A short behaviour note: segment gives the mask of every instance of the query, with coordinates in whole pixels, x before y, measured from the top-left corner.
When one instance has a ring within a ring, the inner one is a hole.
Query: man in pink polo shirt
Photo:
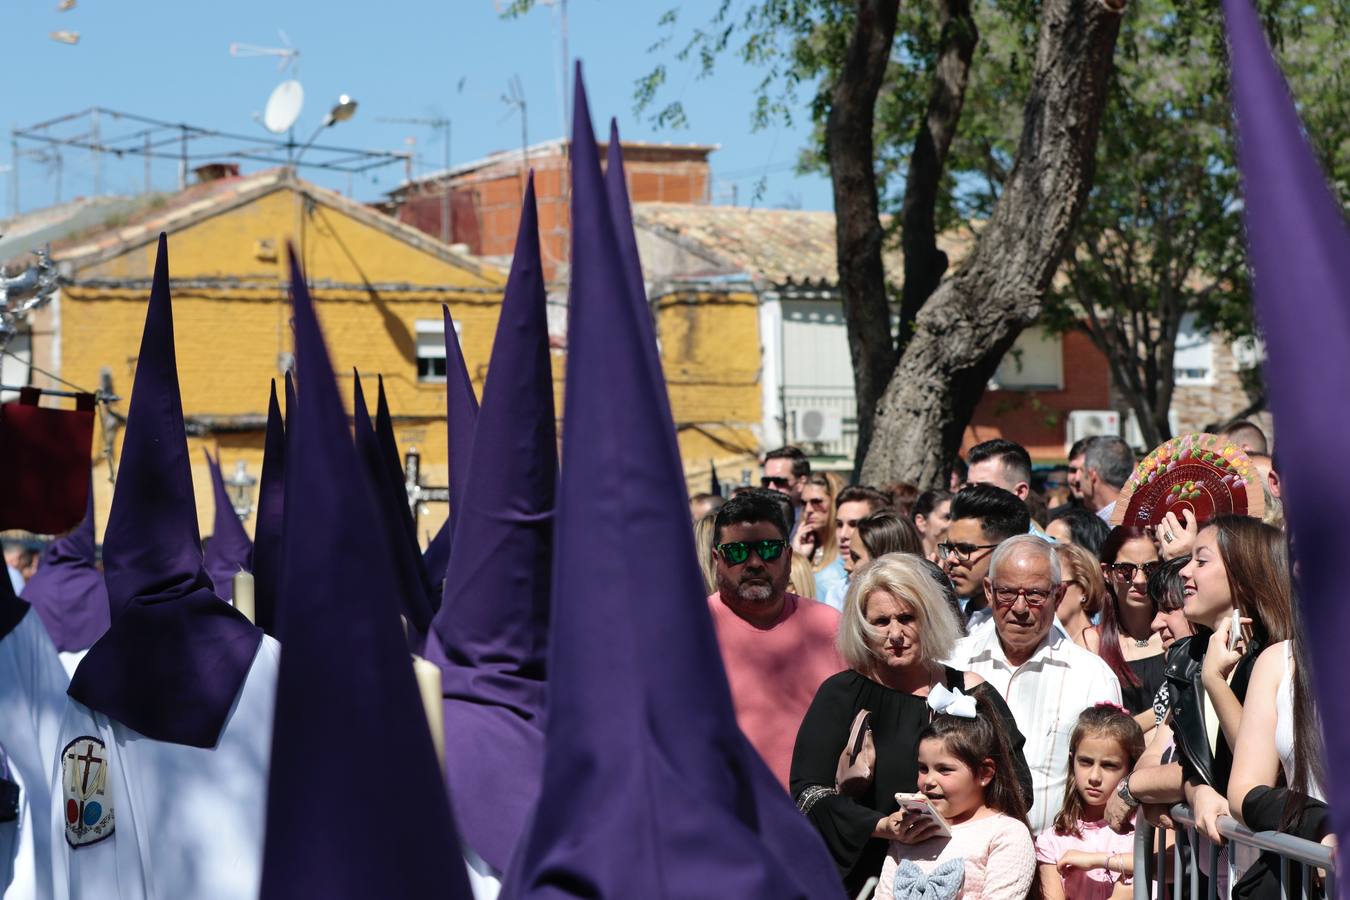
[[[791,565],[791,550],[787,543],[788,529],[781,503],[767,491],[753,490],[732,498],[718,511],[714,533],[717,591],[708,600],[728,678],[738,724],[786,789],[793,748],[800,723],[821,682],[845,668],[834,647],[840,618],[834,608],[787,592]]]

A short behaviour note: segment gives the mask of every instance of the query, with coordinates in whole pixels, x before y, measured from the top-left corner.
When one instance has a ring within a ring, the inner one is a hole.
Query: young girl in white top
[[[1118,834],[1104,822],[1105,807],[1123,778],[1131,771],[1146,748],[1141,728],[1123,707],[1104,703],[1082,711],[1070,739],[1070,770],[1072,777],[1067,783],[1063,805],[1052,826],[1037,838],[1036,850],[1043,900],[1128,900],[1132,892],[1129,875],[1133,866],[1133,832]]]
[[[987,700],[966,696],[958,690],[929,696],[929,705],[942,710],[920,734],[918,757],[918,789],[950,827],[951,837],[941,836],[932,821],[907,811],[904,818],[916,818],[908,842],[892,841],[875,896],[879,900],[1025,900],[1035,875],[1035,851],[1026,818],[1027,805],[1012,765],[1007,738]]]

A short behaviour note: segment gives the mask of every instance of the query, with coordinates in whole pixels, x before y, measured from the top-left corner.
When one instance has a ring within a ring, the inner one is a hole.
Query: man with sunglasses
[[[802,506],[802,490],[811,472],[810,462],[803,451],[794,446],[786,446],[766,452],[764,459],[761,487],[787,495],[791,500],[793,508],[793,521],[788,524],[794,529]]]
[[[992,552],[983,586],[993,612],[994,625],[959,641],[948,666],[978,674],[1004,697],[1026,739],[1024,754],[1033,774],[1033,802],[1029,817],[1033,834],[1048,828],[1063,801],[1069,763],[1069,740],[1081,711],[1102,701],[1119,705],[1121,697],[1119,682],[1102,658],[1076,645],[1063,631],[1054,628],[1056,606],[1063,593],[1058,555],[1053,544],[1026,534],[1008,538]]]
[[[758,488],[731,498],[716,514],[713,538],[717,592],[708,599],[739,726],[786,789],[795,737],[806,711],[822,681],[845,668],[834,649],[840,615],[831,607],[787,592],[792,561],[784,508],[772,493]]]
[[[1025,503],[1007,490],[988,484],[972,484],[958,492],[951,503],[949,525],[946,539],[938,543],[939,562],[950,579],[961,603],[968,630],[972,631],[991,618],[984,587],[992,556],[999,544],[1012,537],[1027,534],[1031,519]]]

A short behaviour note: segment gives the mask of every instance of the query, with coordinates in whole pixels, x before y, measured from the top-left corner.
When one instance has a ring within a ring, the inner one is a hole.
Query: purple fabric
[[[212,536],[208,541],[203,556],[203,565],[215,588],[215,594],[228,601],[232,601],[233,577],[241,570],[249,571],[254,547],[235,512],[224,482],[219,462],[203,450],[208,466],[213,487],[214,503],[214,524]]]
[[[1350,609],[1341,599],[1344,589],[1341,567],[1346,551],[1344,512],[1350,505],[1350,482],[1338,450],[1350,444],[1350,422],[1327,401],[1350,388],[1350,229],[1306,139],[1292,99],[1249,0],[1224,0],[1247,234],[1257,311],[1266,343],[1267,361],[1263,370],[1278,431],[1281,483],[1299,561],[1302,612],[1312,653],[1315,689],[1328,762],[1350,757],[1350,701],[1344,687],[1349,674],[1345,647],[1350,635]],[[1333,764],[1326,766],[1328,802],[1332,809],[1346,809],[1350,801],[1350,780]],[[1350,817],[1337,821],[1340,842],[1350,841]]]
[[[439,573],[433,578],[427,569],[417,536],[416,526],[408,499],[406,479],[392,423],[392,418],[384,387],[383,376],[378,377],[377,409],[374,422],[375,433],[382,456],[389,470],[388,492],[390,500],[404,529],[406,543],[412,555],[410,561],[427,597],[429,609],[432,615],[441,606],[443,573]]]
[[[385,458],[372,425],[359,376],[354,369],[353,378],[355,447],[363,463],[366,482],[375,505],[377,521],[387,537],[395,562],[395,578],[386,589],[393,591],[397,598],[400,612],[409,623],[409,640],[415,651],[420,652],[431,623],[433,611],[422,574],[421,559],[416,546],[408,537],[403,526],[403,511],[407,509],[405,490],[401,487],[392,495]]]
[[[423,557],[424,567],[433,586],[440,586],[444,579],[451,552],[451,542],[458,499],[462,494],[466,480],[478,403],[452,322],[448,307],[443,305],[447,376],[447,438],[449,479],[450,511],[445,521],[428,545]]]
[[[514,256],[497,327],[481,409],[478,415],[441,608],[433,623],[435,639],[428,640],[428,656],[444,670],[446,778],[465,842],[498,871],[504,871],[523,832],[539,788],[543,755],[543,716],[554,506],[557,475],[556,434],[544,284],[532,177],[525,194]]]
[[[109,627],[108,595],[102,572],[96,566],[95,528],[93,517],[93,489],[91,484],[85,517],[73,530],[50,543],[44,551],[38,571],[24,586],[23,600],[35,608],[58,652],[76,652],[89,649]]]
[[[111,614],[110,629],[88,650],[67,691],[75,700],[154,740],[203,747],[214,746],[256,654],[263,632],[214,594],[203,563],[176,368],[166,235],[160,235],[152,289],[137,363],[111,511],[105,531],[103,561]]]
[[[572,255],[562,473],[559,485],[549,660],[549,688],[544,782],[537,810],[501,897],[681,897],[842,898],[840,879],[823,845],[781,790],[774,796],[762,790],[765,772],[738,727],[696,560],[675,436],[662,379],[653,377],[649,332],[644,331],[606,193],[578,66],[572,149]]]
[[[290,256],[297,365],[306,400],[292,419],[290,457],[305,464],[288,466],[287,529],[284,555],[282,641],[269,786],[261,898],[325,897],[334,900],[380,897],[468,899],[472,896],[396,607],[387,594],[395,578],[395,561],[384,530],[370,527],[378,515],[350,432],[316,314],[292,249]]]
[[[402,461],[392,423],[392,417],[388,403],[382,375],[377,375],[377,405],[374,426],[380,449],[386,464],[391,484],[406,493],[406,481]],[[404,507],[409,509],[408,519],[411,523],[411,509],[405,501]]]
[[[254,578],[255,606],[255,623],[267,633],[274,635],[276,630],[276,609],[281,573],[281,554],[284,514],[285,431],[274,378],[271,383],[264,443],[264,453],[259,485],[251,568]]]

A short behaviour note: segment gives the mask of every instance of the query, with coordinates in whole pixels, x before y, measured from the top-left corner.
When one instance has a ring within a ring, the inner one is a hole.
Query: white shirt
[[[977,673],[1003,696],[1025,738],[1024,755],[1032,774],[1034,801],[1028,817],[1034,835],[1047,829],[1062,806],[1068,772],[1069,740],[1081,711],[1099,702],[1121,703],[1119,681],[1102,658],[1078,646],[1053,627],[1028,661],[1015,669],[1006,659],[996,628],[984,628],[959,641],[948,664],[955,669]]]
[[[264,637],[215,747],[207,749],[153,740],[68,698],[53,773],[49,831],[53,845],[53,897],[98,900],[255,900],[260,887],[269,762],[280,646],[272,637]],[[74,838],[88,842],[72,847],[67,811],[102,829],[107,808],[112,808],[111,832]],[[314,785],[316,807],[352,785]],[[69,795],[77,791],[83,795],[75,801]]]
[[[0,896],[7,900],[50,897],[51,842],[47,821],[51,804],[49,780],[52,761],[57,754],[60,714],[65,707],[68,679],[59,662],[56,651],[36,611],[30,608],[13,630],[0,641],[0,737],[12,779],[20,786],[19,811],[17,821],[0,824],[0,844],[8,853],[0,862]]]

